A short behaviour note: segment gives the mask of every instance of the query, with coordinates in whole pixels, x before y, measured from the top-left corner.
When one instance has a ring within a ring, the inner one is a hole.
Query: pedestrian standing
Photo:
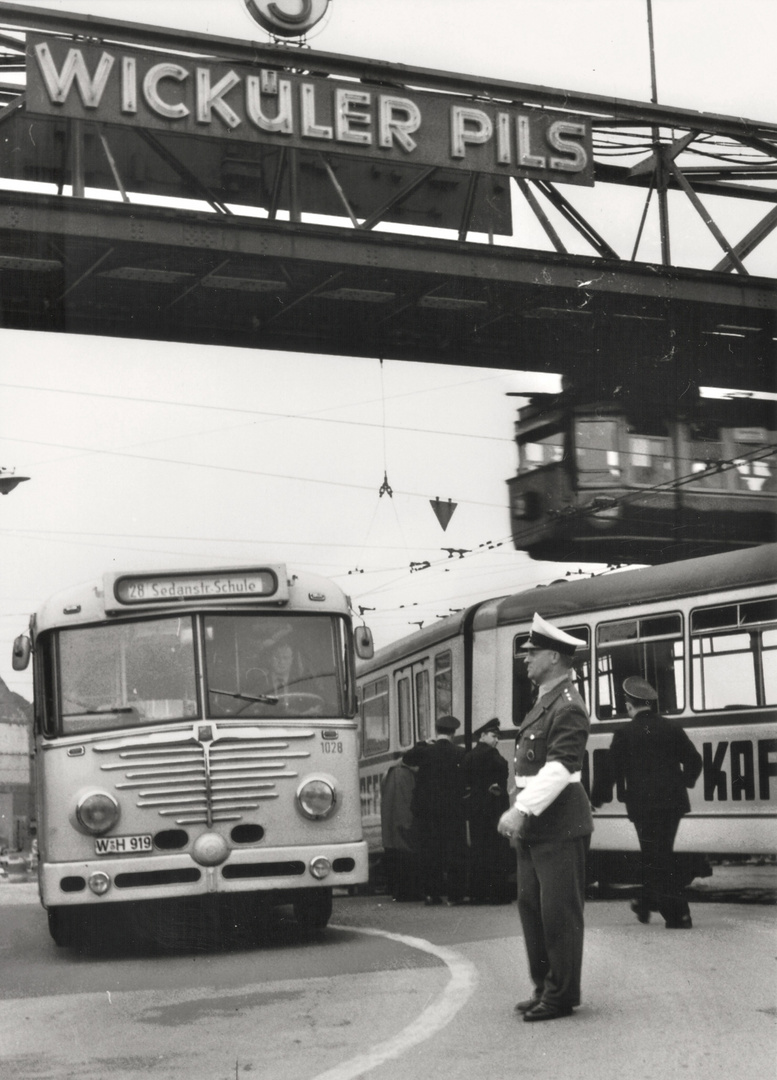
[[[675,871],[674,843],[681,818],[690,811],[688,789],[694,786],[702,770],[702,758],[681,726],[658,713],[658,694],[652,685],[642,677],[633,676],[625,679],[622,685],[630,722],[615,733],[593,792],[594,806],[611,801],[614,784],[622,791],[628,816],[635,827],[642,855],[642,883],[640,895],[631,905],[640,922],[648,923],[652,911],[659,911],[668,929],[691,929],[692,923],[689,906]]]
[[[387,888],[395,902],[421,899],[414,822],[412,811],[412,800],[415,784],[415,770],[398,760],[387,772],[381,786],[381,829],[383,848],[383,863]]]
[[[471,904],[500,904],[510,902],[508,877],[512,862],[509,841],[498,832],[499,818],[509,807],[507,788],[509,768],[507,762],[498,749],[500,722],[498,718],[493,718],[472,733],[478,742],[463,758],[462,769],[465,787],[465,803],[469,829],[470,855],[468,896]]]
[[[538,689],[537,700],[520,725],[516,741],[515,766],[516,795],[513,806],[500,818],[499,832],[517,840],[518,905],[534,993],[515,1007],[527,1022],[544,1021],[569,1016],[580,1003],[584,924],[583,920],[586,859],[593,827],[590,804],[581,782],[584,753],[590,726],[586,707],[571,678],[575,652],[586,644],[535,614],[525,651],[528,676]]]
[[[425,891],[425,905],[442,904],[442,895],[446,893],[449,906],[464,902],[466,879],[466,827],[463,802],[464,788],[460,765],[465,751],[453,741],[455,732],[460,726],[459,720],[451,716],[439,717],[435,725],[436,738],[415,744],[403,757],[404,764],[417,767],[412,807],[421,864],[420,868]]]

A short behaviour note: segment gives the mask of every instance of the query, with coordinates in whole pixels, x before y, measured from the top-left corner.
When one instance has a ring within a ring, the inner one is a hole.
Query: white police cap
[[[573,656],[578,648],[585,647],[586,642],[571,635],[556,627],[535,612],[528,641],[523,648],[527,651],[542,649],[556,651],[564,655]]]

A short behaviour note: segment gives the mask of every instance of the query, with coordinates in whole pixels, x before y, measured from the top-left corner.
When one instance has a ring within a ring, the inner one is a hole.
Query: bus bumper
[[[86,862],[52,863],[42,861],[39,865],[39,887],[43,907],[91,904],[249,892],[288,892],[315,887],[346,887],[368,882],[368,854],[366,841],[351,843],[276,848],[232,850],[224,862],[216,866],[200,866],[189,853],[160,853],[96,859]]]

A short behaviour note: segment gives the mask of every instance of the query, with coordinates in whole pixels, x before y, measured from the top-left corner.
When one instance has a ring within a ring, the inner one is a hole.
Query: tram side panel
[[[363,834],[368,846],[371,864],[378,860],[383,849],[381,814],[381,798],[383,782],[388,771],[415,742],[434,737],[435,721],[445,715],[455,715],[462,721],[461,738],[465,711],[465,669],[464,638],[459,634],[431,644],[426,640],[407,639],[407,649],[382,665],[379,653],[371,663],[360,665],[357,677],[360,707],[361,740],[360,783]]]

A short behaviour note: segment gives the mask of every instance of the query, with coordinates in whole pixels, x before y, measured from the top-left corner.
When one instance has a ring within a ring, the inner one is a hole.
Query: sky
[[[535,374],[409,363],[0,330],[0,466],[31,478],[0,501],[0,679],[29,698],[30,678],[10,670],[11,643],[49,594],[112,570],[244,565],[270,560],[330,576],[350,594],[381,646],[470,602],[602,567],[535,562],[511,546],[506,482],[518,464],[512,434],[518,401],[507,394],[556,389],[556,380]],[[326,19],[308,36],[311,47],[329,52],[647,101],[651,94],[646,0],[332,0]],[[773,119],[773,43],[777,36],[777,4],[768,0],[653,0],[659,101],[664,104],[763,120]],[[38,0],[37,6],[244,39],[267,40],[237,0]],[[444,533],[429,504],[435,497],[458,505]],[[378,494],[385,480],[394,494]],[[445,547],[466,550],[451,558]]]

